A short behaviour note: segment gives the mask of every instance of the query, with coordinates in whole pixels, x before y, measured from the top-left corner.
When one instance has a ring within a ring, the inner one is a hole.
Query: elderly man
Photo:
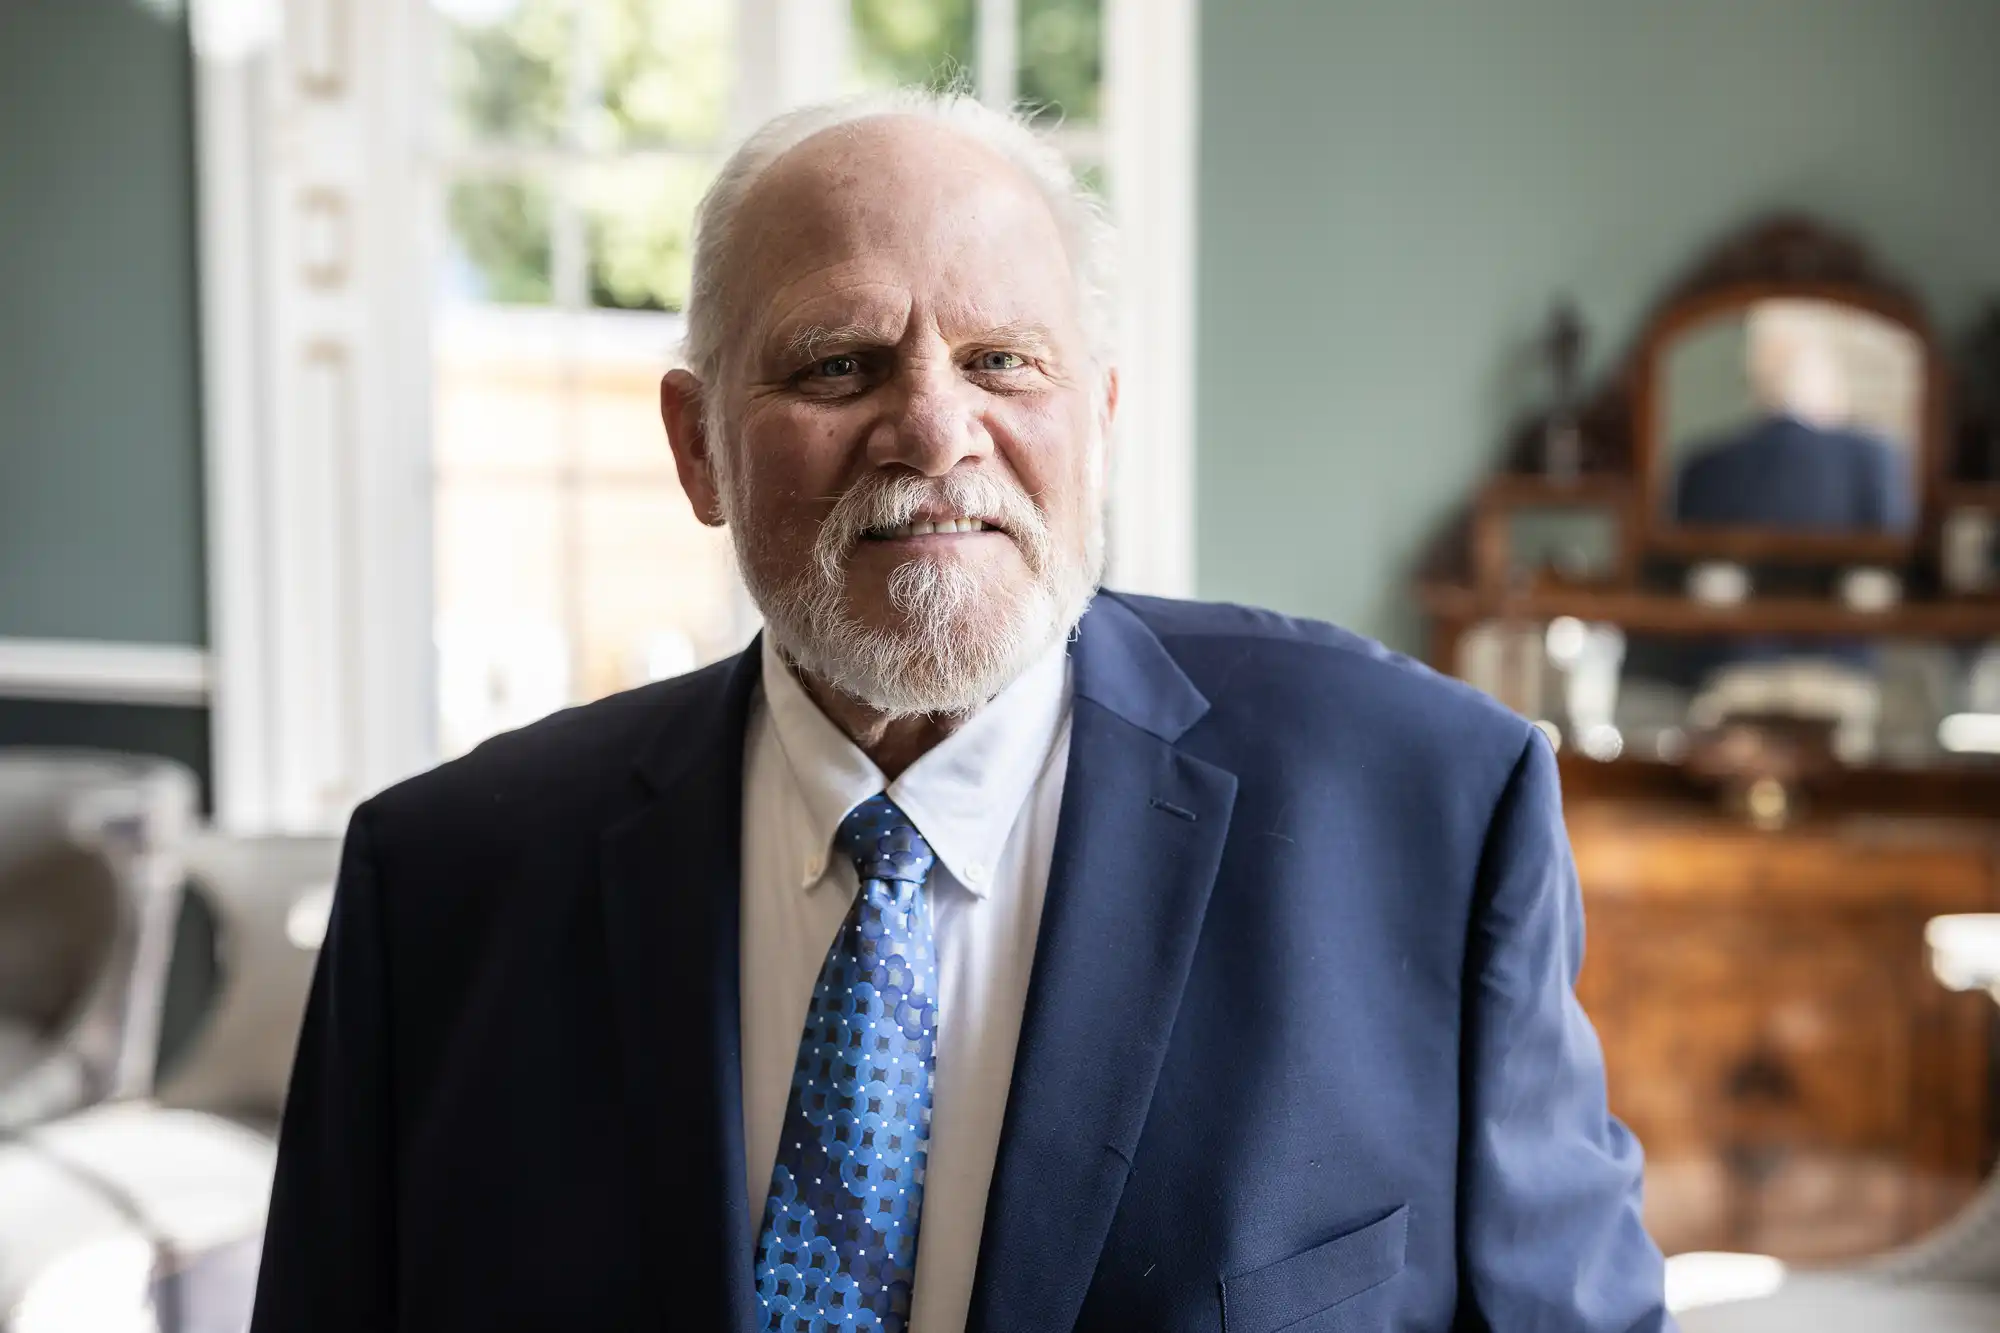
[[[287,1111],[255,1328],[293,1330],[1065,1330],[1658,1329],[1661,1263],[1638,1218],[1638,1150],[1606,1111],[1599,1051],[1571,992],[1581,928],[1550,751],[1531,727],[1477,695],[1336,629],[1260,612],[1098,593],[1105,442],[1119,396],[1107,346],[1105,227],[1054,156],[1017,122],[958,97],[918,97],[797,112],[762,129],[728,164],[701,210],[686,370],[666,376],[662,411],[687,496],[703,521],[728,525],[767,632],[740,657],[557,716],[375,797],[356,814]]]

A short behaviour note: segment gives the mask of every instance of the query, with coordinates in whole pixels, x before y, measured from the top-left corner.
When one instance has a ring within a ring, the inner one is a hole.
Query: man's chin
[[[966,713],[985,704],[1073,625],[1088,601],[1088,585],[1066,593],[1062,584],[1046,585],[1035,579],[1010,542],[1004,540],[1006,568],[980,568],[984,561],[903,561],[884,567],[865,557],[848,559],[843,581],[792,586],[776,593],[760,593],[760,580],[751,579],[752,590],[777,641],[797,665],[830,686],[889,715]]]
[[[1006,686],[1045,645],[1048,627],[1031,598],[979,597],[948,608],[933,607],[916,614],[873,599],[850,599],[846,631],[837,642],[815,644],[820,675],[851,695],[890,715],[965,713],[977,709]]]
[[[983,625],[989,627],[1012,612],[1011,604],[979,605],[970,603],[920,616],[871,598],[850,600],[849,617],[854,626],[878,638],[905,644],[913,651],[963,638]]]
[[[1005,577],[970,577],[970,570],[952,569],[946,582],[923,591],[907,590],[898,596],[887,579],[852,578],[846,588],[846,613],[853,623],[876,634],[917,643],[986,632],[1013,621],[1034,600],[1035,590],[1024,569],[1019,580]]]

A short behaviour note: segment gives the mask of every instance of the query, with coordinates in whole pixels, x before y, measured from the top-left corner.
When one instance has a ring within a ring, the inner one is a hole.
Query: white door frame
[[[427,291],[417,153],[422,31],[404,0],[197,0],[194,8],[210,623],[214,684],[212,724],[217,823],[238,833],[334,830],[365,795],[430,763],[435,752],[430,613],[429,353],[424,320],[410,317]]]

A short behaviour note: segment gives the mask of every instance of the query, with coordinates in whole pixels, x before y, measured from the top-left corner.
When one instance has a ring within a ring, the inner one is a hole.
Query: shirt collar
[[[1013,826],[1068,720],[1072,688],[1066,638],[1056,642],[1009,686],[890,783],[871,759],[818,708],[766,634],[761,648],[763,689],[771,723],[809,818],[820,871],[842,818],[860,802],[885,791],[913,822],[952,877],[977,897],[985,897]]]

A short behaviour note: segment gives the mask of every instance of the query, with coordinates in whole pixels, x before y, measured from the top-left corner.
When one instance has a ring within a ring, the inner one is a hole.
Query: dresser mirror
[[[1639,372],[1652,378],[1650,430],[1653,518],[1664,527],[1701,530],[1756,529],[1771,533],[1886,534],[1910,538],[1919,512],[1927,438],[1929,355],[1924,337],[1899,320],[1844,300],[1802,295],[1725,293],[1670,312],[1650,361]]]

